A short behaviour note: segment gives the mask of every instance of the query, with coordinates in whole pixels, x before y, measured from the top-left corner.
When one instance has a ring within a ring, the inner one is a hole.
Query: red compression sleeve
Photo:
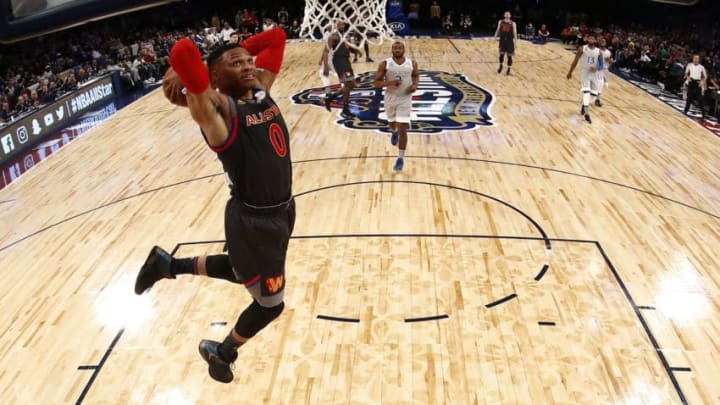
[[[170,53],[170,63],[183,85],[190,93],[199,94],[209,87],[210,81],[208,70],[202,60],[200,52],[194,43],[189,38],[183,38],[175,43]]]
[[[276,27],[253,36],[241,42],[241,46],[248,51],[251,55],[256,56],[255,63],[256,67],[271,71],[276,74],[279,73],[283,58],[286,38],[286,33],[282,28]]]

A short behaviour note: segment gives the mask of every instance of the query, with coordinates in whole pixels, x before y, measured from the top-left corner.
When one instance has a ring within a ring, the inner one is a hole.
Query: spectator
[[[236,30],[232,28],[228,22],[225,22],[221,31],[220,32],[220,36],[222,37],[222,41],[224,42],[228,42],[230,38],[230,34],[231,36]]]
[[[471,16],[468,14],[461,17],[461,19],[460,26],[462,30],[462,33],[466,35],[470,35],[472,31],[472,24],[473,24]]]
[[[1,103],[0,104],[0,122],[8,122],[10,121],[13,114],[12,113],[9,102],[7,98],[3,98]]]
[[[420,17],[419,14],[420,6],[418,1],[414,0],[409,3],[408,9],[408,16],[407,14],[408,22],[412,28],[416,28],[419,24]]]
[[[534,40],[536,34],[536,30],[532,22],[528,22],[525,27],[525,39],[530,41]]]
[[[538,38],[541,43],[546,43],[549,38],[550,33],[545,24],[543,24],[539,30],[538,33]]]
[[[283,28],[283,29],[287,29],[289,22],[289,14],[285,6],[281,6],[280,9],[277,14],[277,19],[279,26]]]
[[[438,1],[433,1],[429,9],[429,13],[430,17],[431,25],[434,28],[440,28],[441,26],[441,9],[437,2]]]
[[[442,28],[445,34],[448,35],[452,35],[453,33],[454,24],[453,21],[452,12],[449,12],[443,19],[442,24]]]

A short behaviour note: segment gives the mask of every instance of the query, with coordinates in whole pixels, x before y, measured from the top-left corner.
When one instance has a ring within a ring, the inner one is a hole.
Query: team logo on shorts
[[[455,131],[472,129],[478,126],[491,126],[495,124],[490,112],[494,99],[493,93],[468,80],[463,74],[420,70],[420,77],[417,90],[412,96],[412,114],[410,132],[429,134],[450,130]],[[340,119],[336,122],[349,128],[373,130],[388,132],[383,103],[383,90],[371,86],[375,76],[375,71],[358,74],[356,78],[358,86],[350,94],[350,111],[357,116],[351,119]],[[292,95],[292,99],[295,104],[310,104],[324,108],[324,88],[310,88]],[[330,104],[335,109],[342,109],[342,101],[340,96]],[[339,89],[341,85],[337,84],[332,86],[333,91]]]

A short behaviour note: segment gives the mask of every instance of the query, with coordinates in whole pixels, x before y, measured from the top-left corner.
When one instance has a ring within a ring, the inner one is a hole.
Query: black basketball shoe
[[[331,102],[334,98],[334,95],[331,93],[327,93],[323,99],[325,108],[329,113],[331,110]]]
[[[168,252],[157,246],[154,246],[151,250],[146,260],[137,276],[134,289],[136,294],[140,295],[145,291],[149,289],[159,280],[165,278],[175,279],[175,276],[171,273],[172,257]]]
[[[351,110],[347,109],[343,109],[341,113],[341,116],[345,119],[352,119],[356,118],[356,115],[349,111]]]
[[[227,360],[222,357],[219,351],[221,343],[210,340],[201,340],[198,348],[202,357],[208,364],[208,371],[210,376],[217,381],[225,383],[230,383],[234,377],[232,370],[232,365],[237,357],[237,352],[232,360]]]

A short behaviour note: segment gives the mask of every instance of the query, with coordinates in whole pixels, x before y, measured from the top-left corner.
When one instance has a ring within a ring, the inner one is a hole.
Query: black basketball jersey
[[[508,22],[504,20],[501,20],[500,25],[499,35],[499,39],[501,44],[512,43],[514,39],[513,21]]]
[[[229,98],[232,116],[229,136],[224,145],[212,148],[217,154],[222,163],[233,197],[255,206],[271,206],[288,200],[291,196],[292,174],[288,130],[277,104],[262,89],[254,89],[254,100],[247,101],[241,100],[236,102]]]
[[[333,61],[338,60],[349,60],[350,54],[349,44],[348,46],[346,42],[345,42],[341,40],[341,41],[338,45],[334,51],[333,56]]]

